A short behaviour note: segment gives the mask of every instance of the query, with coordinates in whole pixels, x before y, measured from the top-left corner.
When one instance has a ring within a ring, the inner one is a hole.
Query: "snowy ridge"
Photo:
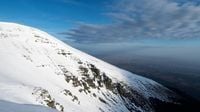
[[[37,29],[13,23],[0,22],[0,97],[0,101],[20,104],[39,105],[53,108],[59,111],[68,112],[74,111],[75,112],[116,112],[139,111],[154,111],[151,103],[150,98],[154,98],[166,102],[173,102],[171,101],[177,97],[174,93],[161,85],[149,79],[147,79],[118,68],[69,46],[46,33]],[[0,109],[2,109],[3,102],[0,102]]]

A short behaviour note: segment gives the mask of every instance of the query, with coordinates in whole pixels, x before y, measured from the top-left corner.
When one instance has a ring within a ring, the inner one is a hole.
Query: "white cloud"
[[[200,38],[200,6],[196,4],[191,2],[187,2],[181,3],[170,0],[123,0],[119,1],[119,0],[117,2],[112,4],[111,11],[106,14],[112,17],[115,23],[107,25],[100,25],[82,24],[77,28],[73,29],[67,33],[68,38],[74,39],[78,42],[94,42],[99,43],[110,42],[133,41],[136,39],[152,38],[167,39],[183,39]]]

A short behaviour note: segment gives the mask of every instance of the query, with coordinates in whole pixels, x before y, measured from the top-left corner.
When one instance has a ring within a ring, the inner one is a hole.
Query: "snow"
[[[11,102],[5,101],[1,101],[0,99],[0,111],[3,112],[13,112],[15,110],[17,112],[58,112],[57,110],[48,108],[43,106],[37,105],[23,104],[19,104]],[[5,108],[5,107],[9,107],[10,108]]]
[[[71,47],[61,41],[50,35],[44,32],[34,28],[13,23],[0,22],[0,111],[5,112],[9,112],[14,111],[19,112],[43,112],[50,111],[54,112],[56,110],[48,109],[42,106],[47,106],[44,101],[48,97],[39,97],[38,93],[34,93],[34,90],[41,90],[43,89],[48,91],[47,96],[50,95],[52,99],[61,105],[56,105],[57,110],[61,110],[61,106],[63,106],[65,112],[73,111],[77,112],[90,111],[97,112],[102,110],[107,111],[128,111],[122,100],[115,95],[104,88],[100,91],[96,89],[91,89],[91,93],[95,93],[99,97],[105,98],[104,97],[103,93],[109,94],[120,103],[114,105],[110,105],[103,103],[96,98],[89,94],[79,92],[80,87],[74,87],[71,82],[67,83],[64,76],[62,71],[61,66],[67,69],[68,74],[72,74],[79,79],[81,78],[80,67],[79,61],[83,62],[82,66],[87,66],[87,64],[92,64],[94,65],[112,79],[113,82],[123,82],[127,84],[143,95],[147,98],[152,97],[165,101],[169,101],[168,96],[165,92],[169,90],[161,85],[149,79],[147,79],[116,67],[98,59],[78,50]],[[72,96],[68,96],[64,95],[63,90],[67,90],[71,90]],[[164,89],[158,93],[157,91],[154,91],[154,86]],[[78,97],[78,100],[72,101],[73,95]],[[62,55],[58,53],[62,52],[66,53],[70,53],[67,55]],[[136,106],[139,110],[143,110],[141,108]],[[90,76],[92,74],[90,70],[89,72]],[[19,109],[16,111],[15,108]]]

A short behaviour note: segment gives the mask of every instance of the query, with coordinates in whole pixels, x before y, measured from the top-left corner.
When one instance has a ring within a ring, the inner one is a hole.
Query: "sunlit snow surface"
[[[93,72],[90,68],[94,66],[100,70],[100,75],[105,74],[108,78],[112,80],[112,84],[122,83],[130,87],[145,99],[149,99],[151,97],[159,99],[163,101],[170,102],[168,94],[170,91],[156,82],[139,76],[123,70],[109,64],[71,47],[53,37],[46,33],[34,28],[16,24],[14,23],[10,23],[0,22],[0,112],[40,112],[38,109],[45,110],[41,112],[50,111],[50,109],[45,108],[45,106],[54,108],[60,111],[71,112],[99,112],[104,111],[125,112],[130,110],[124,102],[127,100],[118,94],[115,94],[103,84],[101,87],[97,87],[97,79],[94,79]],[[93,83],[95,84],[95,88],[91,88],[86,91],[79,91],[84,88],[84,78],[89,78],[93,78]],[[135,110],[146,111],[143,107],[128,101]],[[80,69],[81,67],[87,69],[87,76],[83,76],[84,69]],[[70,76],[71,79],[67,82],[65,78]],[[74,84],[76,80],[78,85]],[[55,111],[52,108],[51,111]],[[31,111],[26,111],[28,109]]]

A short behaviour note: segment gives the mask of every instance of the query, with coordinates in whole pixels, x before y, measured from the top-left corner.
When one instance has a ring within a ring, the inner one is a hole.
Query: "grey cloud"
[[[67,38],[73,39],[78,42],[94,42],[98,43],[111,42],[132,41],[136,39],[156,38],[163,39],[183,39],[200,38],[200,6],[191,2],[185,2],[181,4],[179,2],[175,2],[171,0],[123,0],[116,2],[111,5],[111,11],[106,14],[113,19],[114,23],[110,24],[100,25],[80,24],[78,28],[72,29],[70,31],[66,32]]]

